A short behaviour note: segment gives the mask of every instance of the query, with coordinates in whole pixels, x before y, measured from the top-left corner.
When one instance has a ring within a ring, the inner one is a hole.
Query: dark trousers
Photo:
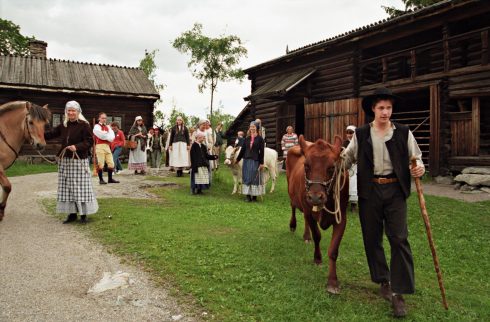
[[[407,217],[407,209],[406,200],[398,183],[382,184],[373,183],[373,187],[369,199],[359,198],[359,214],[363,236],[365,250],[370,271],[372,281],[378,283],[390,281],[393,293],[404,294],[410,294],[414,292],[414,273],[413,260],[410,247],[408,240]],[[390,268],[388,268],[383,246],[383,227],[391,247],[391,255]]]

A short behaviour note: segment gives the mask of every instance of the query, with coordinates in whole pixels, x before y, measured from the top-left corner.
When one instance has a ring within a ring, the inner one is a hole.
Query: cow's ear
[[[303,155],[305,154],[305,150],[307,146],[307,145],[306,141],[303,135],[300,135],[299,139],[299,143],[302,156]]]
[[[340,136],[336,135],[334,141],[333,147],[335,152],[339,154],[342,148],[342,138]]]

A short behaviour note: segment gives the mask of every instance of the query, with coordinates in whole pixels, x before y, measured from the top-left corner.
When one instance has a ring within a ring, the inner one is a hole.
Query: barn
[[[39,40],[30,41],[30,56],[0,55],[0,104],[15,100],[27,100],[39,105],[48,104],[52,114],[52,126],[58,125],[63,119],[65,103],[70,100],[76,100],[81,104],[84,116],[91,122],[97,118],[99,111],[107,113],[109,121],[119,121],[125,134],[130,128],[136,116],[141,115],[147,124],[152,124],[152,114],[155,101],[159,99],[159,94],[141,69],[136,68],[52,59],[46,57],[47,43]],[[53,155],[59,150],[59,144],[56,140],[49,143],[44,154]],[[21,154],[26,155],[36,155],[30,146],[24,145]]]
[[[490,7],[486,1],[466,0],[441,1],[442,2],[350,31],[334,37],[287,52],[282,56],[244,70],[251,81],[251,93],[244,99],[248,102],[230,127],[227,134],[232,137],[238,130],[244,130],[252,119],[260,118],[267,129],[267,145],[280,151],[280,141],[287,125],[293,125],[298,134],[304,134],[309,141],[321,138],[331,141],[336,134],[342,135],[347,124],[361,125],[371,120],[364,114],[360,105],[361,97],[371,93],[380,86],[387,86],[403,99],[403,105],[394,112],[393,119],[410,126],[423,151],[423,158],[432,176],[443,175],[470,166],[490,166],[490,76],[489,51]]]

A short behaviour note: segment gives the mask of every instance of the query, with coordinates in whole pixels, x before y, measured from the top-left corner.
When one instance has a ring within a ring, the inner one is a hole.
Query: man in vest
[[[119,181],[113,179],[112,176],[114,169],[114,163],[112,154],[110,144],[114,139],[115,135],[111,127],[107,126],[106,122],[107,120],[107,115],[103,112],[99,113],[98,123],[94,127],[93,132],[95,140],[95,149],[97,160],[97,167],[99,179],[99,184],[107,184],[103,179],[103,172],[104,164],[107,163],[108,173],[108,183],[119,183]]]
[[[395,317],[402,317],[406,315],[406,309],[402,294],[412,294],[414,290],[414,270],[412,254],[408,240],[407,217],[407,207],[406,200],[410,194],[411,182],[411,176],[420,177],[426,172],[421,158],[422,154],[412,133],[407,126],[389,121],[393,111],[399,100],[388,88],[380,88],[372,95],[365,97],[362,102],[362,106],[366,114],[374,117],[374,121],[356,129],[355,134],[343,155],[347,163],[347,167],[356,162],[358,167],[357,179],[359,202],[359,214],[365,250],[372,281],[380,285],[380,295],[392,303],[393,312]],[[390,268],[387,264],[382,243],[384,229],[391,247]],[[412,157],[416,158],[417,166],[410,169],[410,162]]]

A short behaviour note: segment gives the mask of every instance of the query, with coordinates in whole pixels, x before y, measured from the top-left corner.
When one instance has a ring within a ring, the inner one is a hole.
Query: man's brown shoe
[[[380,284],[380,288],[379,293],[381,297],[388,301],[392,301],[392,294],[391,287],[389,282],[384,282]]]
[[[406,312],[405,306],[405,302],[401,294],[396,294],[392,296],[392,305],[394,317],[398,318],[405,317],[407,313]]]

